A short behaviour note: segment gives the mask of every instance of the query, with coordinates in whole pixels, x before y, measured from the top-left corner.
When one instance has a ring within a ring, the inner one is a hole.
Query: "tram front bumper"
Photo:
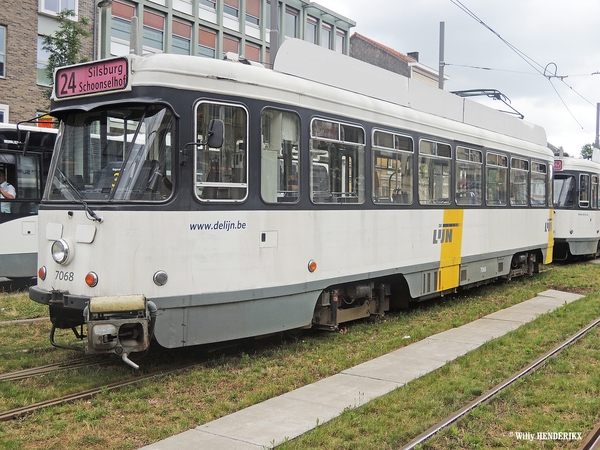
[[[100,354],[113,353],[119,356],[128,364],[137,369],[139,367],[128,359],[128,354],[143,352],[149,348],[156,318],[156,307],[153,302],[149,301],[142,295],[129,295],[125,296],[91,297],[89,303],[84,312],[88,330],[88,341],[87,354]]]

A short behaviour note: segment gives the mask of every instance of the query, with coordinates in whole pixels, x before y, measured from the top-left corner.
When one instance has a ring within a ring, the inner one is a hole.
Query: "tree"
[[[51,36],[44,36],[43,41],[43,49],[49,52],[48,64],[46,68],[46,72],[53,85],[53,74],[55,69],[65,66],[82,62],[85,62],[90,59],[81,55],[81,51],[83,43],[81,39],[91,36],[89,29],[89,20],[81,16],[77,22],[72,19],[75,15],[74,10],[63,10],[57,14],[57,20],[59,24],[58,30]],[[51,88],[47,95],[50,96]]]
[[[593,151],[593,144],[585,144],[581,149],[581,157],[584,159],[592,159]]]

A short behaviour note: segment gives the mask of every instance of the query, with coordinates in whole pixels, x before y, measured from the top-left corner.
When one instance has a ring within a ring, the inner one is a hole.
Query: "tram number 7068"
[[[73,281],[74,279],[74,272],[58,271],[56,271],[56,274],[55,278],[56,280],[67,281]]]

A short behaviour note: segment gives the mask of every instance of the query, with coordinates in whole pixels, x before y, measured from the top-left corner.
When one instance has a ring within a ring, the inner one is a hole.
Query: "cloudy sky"
[[[596,111],[600,96],[600,0],[333,0],[315,0],[320,4],[356,22],[356,27],[351,30],[369,37],[402,53],[419,51],[421,63],[435,70],[439,69],[439,38],[440,22],[445,22],[445,74],[451,78],[444,84],[447,91],[473,89],[497,89],[509,98],[512,106],[524,115],[526,120],[545,127],[549,143],[563,148],[572,155],[578,156],[583,145],[594,142],[596,138]],[[494,102],[498,109],[506,109],[500,102]],[[473,14],[465,12],[461,5]]]

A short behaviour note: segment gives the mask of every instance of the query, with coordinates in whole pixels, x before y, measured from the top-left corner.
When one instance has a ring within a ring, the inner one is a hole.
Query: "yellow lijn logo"
[[[434,244],[437,238],[439,243],[441,243],[440,258],[440,265],[437,290],[442,291],[459,286],[460,278],[461,251],[462,245],[463,223],[464,210],[445,210],[443,223],[438,230],[434,230]]]

